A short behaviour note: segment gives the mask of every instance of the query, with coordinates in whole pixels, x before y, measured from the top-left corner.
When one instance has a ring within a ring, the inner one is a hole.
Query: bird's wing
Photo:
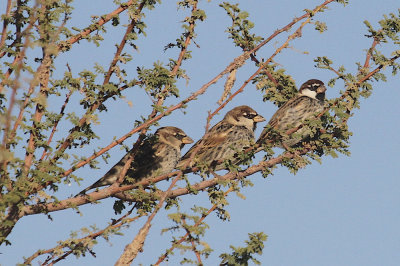
[[[138,180],[144,175],[153,167],[157,166],[157,161],[155,160],[160,152],[160,143],[152,144],[147,138],[142,145],[136,153],[135,157],[130,166],[128,170],[126,175],[132,178],[137,178]],[[106,174],[94,183],[77,194],[78,195],[82,195],[91,189],[106,186],[111,185],[117,181],[119,177],[121,172],[133,151],[133,147],[131,150],[127,152],[119,162],[109,169]]]
[[[299,107],[301,106],[301,102],[306,99],[303,98],[305,97],[297,97],[293,98],[288,101],[277,110],[268,123],[271,127],[276,129],[279,128],[279,124],[282,120],[282,119],[288,117],[289,113],[296,112]]]
[[[190,158],[199,145],[202,144],[199,150],[197,151],[195,156],[201,158],[204,152],[217,146],[226,141],[229,134],[232,130],[232,126],[224,121],[221,121],[218,123],[209,130],[206,137],[201,139],[194,144],[189,150],[181,159],[178,165],[179,168],[183,167]]]
[[[109,170],[106,174],[94,183],[77,194],[76,196],[85,194],[88,191],[94,188],[96,188],[104,186],[111,185],[116,182],[118,178],[120,173],[129,157],[130,153],[129,151],[121,160],[112,167]]]
[[[277,110],[271,118],[268,124],[270,126],[264,129],[259,138],[258,142],[266,139],[271,127],[276,130],[281,130],[285,128],[282,128],[283,123],[290,125],[290,120],[295,121],[295,117],[291,117],[297,115],[301,113],[309,100],[309,97],[305,96],[298,96],[293,98],[288,101]]]

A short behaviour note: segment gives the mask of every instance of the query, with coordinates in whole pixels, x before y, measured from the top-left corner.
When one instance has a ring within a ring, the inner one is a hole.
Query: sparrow
[[[202,144],[194,156],[194,157],[187,166],[190,167],[202,165],[207,165],[209,170],[219,171],[226,168],[223,162],[226,160],[230,160],[234,163],[239,163],[235,156],[236,153],[251,145],[255,142],[254,132],[256,128],[256,124],[266,120],[254,110],[248,106],[243,105],[234,108],[228,112],[226,114],[224,118],[210,129],[204,137],[195,143],[181,159],[176,168],[182,169],[188,162],[199,145]]]
[[[146,138],[136,153],[135,157],[130,166],[124,179],[124,184],[132,184],[146,178],[162,175],[171,172],[175,167],[181,156],[181,150],[185,144],[193,143],[192,139],[186,135],[184,131],[176,127],[169,126],[159,128],[152,137]],[[111,185],[117,181],[120,173],[133,151],[133,148],[101,178],[93,184],[76,195],[82,195],[91,189],[109,185]]]
[[[270,134],[272,129],[281,133],[284,134],[290,129],[298,127],[307,119],[311,118],[324,110],[324,104],[326,88],[322,81],[315,79],[310,79],[301,86],[297,95],[288,101],[277,110],[270,120],[267,127],[263,131],[257,141],[258,144],[262,144],[269,139],[273,138]],[[282,144],[290,147],[295,145],[308,136],[306,128],[301,128],[294,133],[298,136],[282,136]]]

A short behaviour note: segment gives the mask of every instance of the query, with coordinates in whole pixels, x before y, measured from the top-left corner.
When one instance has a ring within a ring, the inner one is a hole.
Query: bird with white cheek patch
[[[190,149],[181,159],[177,166],[177,167],[182,169],[185,166],[192,167],[196,165],[198,166],[204,164],[208,166],[210,170],[217,171],[227,168],[223,162],[223,161],[228,160],[235,164],[240,163],[235,157],[234,155],[255,143],[254,132],[256,128],[256,124],[259,122],[265,121],[265,119],[249,106],[243,105],[234,108],[227,113],[223,119],[211,128],[205,136],[193,145]],[[195,151],[194,157],[191,161],[191,157]],[[200,148],[196,148],[200,145]]]
[[[269,127],[265,128],[257,141],[258,145],[267,141],[271,138],[270,133],[271,128],[283,134],[290,129],[298,127],[307,119],[311,118],[324,110],[326,87],[322,81],[315,79],[310,79],[301,86],[298,94],[283,105],[277,110],[268,123]],[[309,134],[305,128],[301,128],[294,133],[297,136],[283,136],[282,141],[283,144],[289,146],[293,146],[309,135]]]

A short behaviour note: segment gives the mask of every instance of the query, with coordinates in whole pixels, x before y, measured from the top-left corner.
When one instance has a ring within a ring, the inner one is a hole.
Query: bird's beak
[[[259,115],[258,115],[254,117],[253,120],[253,121],[259,123],[257,122],[261,122],[265,121],[265,118],[263,116]]]
[[[317,94],[324,93],[325,93],[327,89],[326,88],[325,86],[320,86],[319,88],[318,86],[317,93]]]
[[[186,136],[183,138],[182,139],[182,143],[187,144],[193,143],[194,142],[190,137]]]

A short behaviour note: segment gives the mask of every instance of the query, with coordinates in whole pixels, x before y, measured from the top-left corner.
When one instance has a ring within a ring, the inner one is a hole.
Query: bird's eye
[[[181,134],[176,133],[174,134],[175,138],[179,139],[177,140],[181,140],[186,136]]]
[[[253,119],[257,114],[251,113],[244,113],[243,115],[244,117],[249,119]]]
[[[312,87],[315,89],[316,89],[321,85],[316,83],[315,83],[311,85],[313,86]]]

